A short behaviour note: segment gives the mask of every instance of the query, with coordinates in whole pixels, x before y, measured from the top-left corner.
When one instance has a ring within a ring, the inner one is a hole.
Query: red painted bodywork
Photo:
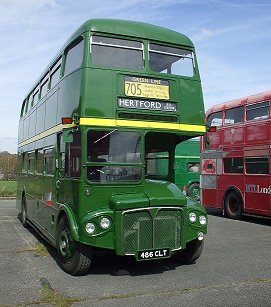
[[[204,183],[201,190],[202,204],[207,207],[218,208],[223,209],[224,198],[229,190],[236,190],[242,196],[244,207],[244,213],[267,216],[271,216],[271,173],[269,169],[269,174],[246,174],[246,171],[242,174],[224,174],[223,159],[235,157],[271,157],[271,112],[270,108],[271,98],[271,91],[267,91],[259,94],[238,99],[213,106],[206,112],[206,121],[208,120],[208,116],[214,113],[223,112],[222,126],[216,127],[216,132],[207,132],[206,136],[201,138],[201,179]],[[225,111],[229,109],[242,106],[244,107],[261,102],[269,102],[269,117],[265,119],[246,121],[246,112],[244,112],[244,121],[240,123],[224,125]],[[207,186],[211,177],[213,185]],[[210,163],[214,164],[213,168],[210,167]],[[216,168],[220,162],[220,169]],[[219,151],[220,157],[216,156]],[[271,160],[268,164],[271,165]],[[209,178],[204,177],[209,175]]]

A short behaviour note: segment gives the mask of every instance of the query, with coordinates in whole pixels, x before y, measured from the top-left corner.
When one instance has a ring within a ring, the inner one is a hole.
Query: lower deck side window
[[[270,166],[269,165],[269,158],[267,157],[259,157],[255,158],[247,158],[245,159],[246,171],[247,174],[267,174],[271,173],[269,171]]]
[[[225,158],[223,159],[224,167],[224,173],[236,173],[238,174],[243,173],[244,168],[243,163],[243,158],[238,157],[236,158]]]

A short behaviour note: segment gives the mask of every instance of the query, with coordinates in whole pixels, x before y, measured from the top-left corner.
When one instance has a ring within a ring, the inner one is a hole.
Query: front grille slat
[[[179,248],[181,245],[182,215],[182,211],[177,209],[159,208],[152,208],[150,209],[128,211],[123,213],[122,222],[122,249],[125,254],[134,254],[138,251],[142,250],[166,248],[175,249]],[[150,214],[153,209],[155,213]]]
[[[155,229],[154,236],[154,248],[159,248],[168,247],[172,249],[175,249],[179,247],[181,240],[181,211],[165,210],[160,210],[157,215],[154,221],[154,231]]]

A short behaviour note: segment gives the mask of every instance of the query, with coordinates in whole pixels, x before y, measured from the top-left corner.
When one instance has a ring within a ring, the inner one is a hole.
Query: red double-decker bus
[[[223,212],[229,217],[235,219],[240,219],[243,213],[264,216],[271,216],[271,175],[270,167],[271,145],[271,113],[270,109],[271,95],[271,90],[255,95],[241,98],[214,106],[207,111],[206,115],[208,131],[201,144],[201,196],[202,204],[207,207],[223,209]]]

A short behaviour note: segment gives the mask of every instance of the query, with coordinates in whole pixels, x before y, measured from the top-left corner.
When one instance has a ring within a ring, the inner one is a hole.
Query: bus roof
[[[146,23],[133,21],[112,19],[92,19],[85,22],[70,38],[67,43],[68,43],[82,33],[87,31],[96,32],[107,34],[115,34],[134,37],[141,38],[165,42],[191,47],[193,48],[194,46],[191,40],[186,36],[178,32],[161,27]]]
[[[44,75],[62,53],[65,48],[75,39],[82,34],[89,31],[94,32],[108,34],[114,34],[127,36],[146,39],[180,45],[189,47],[194,48],[192,41],[186,36],[178,32],[161,27],[146,23],[126,20],[108,19],[90,19],[81,25],[72,35],[65,43],[62,47],[56,54],[51,61],[47,66],[34,84],[30,91],[25,95],[24,100],[26,99],[29,94],[36,86]]]
[[[271,90],[269,91],[267,91],[253,95],[240,98],[230,101],[218,104],[208,109],[206,113],[206,118],[210,115],[208,114],[214,113],[232,108],[245,105],[252,104],[258,102],[263,102],[263,101],[271,99]]]

